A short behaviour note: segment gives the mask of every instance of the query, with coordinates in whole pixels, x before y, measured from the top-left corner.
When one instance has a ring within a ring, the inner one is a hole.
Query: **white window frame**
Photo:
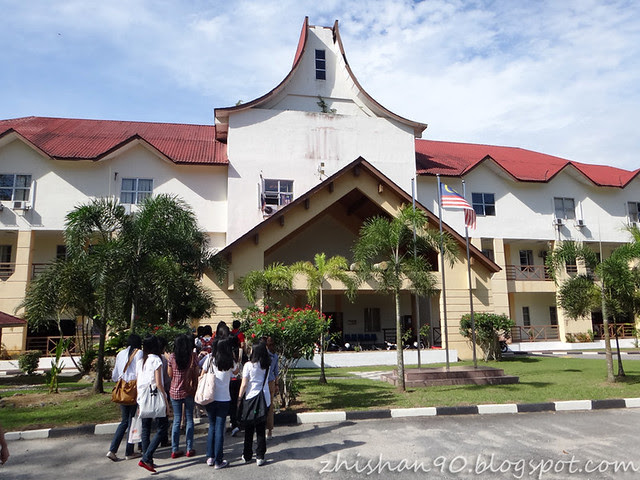
[[[263,207],[269,205],[278,209],[290,203],[293,199],[293,180],[275,179],[264,179],[263,196]]]
[[[488,192],[472,192],[472,204],[473,208],[477,215],[484,216],[496,216],[495,198],[495,194]],[[491,196],[492,200],[491,202],[488,202],[488,196]]]
[[[0,201],[5,201],[10,202],[19,201],[29,203],[31,202],[32,193],[33,189],[33,178],[31,174],[21,173],[4,173],[0,175],[1,176],[13,176],[12,186],[7,185],[5,186],[0,185],[0,191],[5,190],[11,190],[11,198],[0,198]],[[16,186],[17,177],[28,177],[28,186]],[[26,191],[26,195],[22,195],[27,198],[16,198],[16,191]]]
[[[554,197],[554,210],[556,218],[567,220],[576,220],[576,206],[574,198],[566,197]],[[571,207],[567,204],[570,202],[571,203]],[[559,207],[559,203],[561,204]]]
[[[125,204],[138,205],[153,194],[153,179],[149,178],[144,178],[124,177],[121,182],[120,201],[121,204]],[[150,182],[151,188],[150,190],[140,190],[139,185],[141,181],[146,181]],[[133,189],[125,189],[124,186],[126,181],[133,181]],[[124,195],[129,195],[132,197],[126,199],[132,201],[125,201]]]

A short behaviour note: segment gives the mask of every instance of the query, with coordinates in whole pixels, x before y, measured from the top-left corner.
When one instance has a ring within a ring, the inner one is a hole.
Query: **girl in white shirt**
[[[270,358],[265,341],[261,341],[252,347],[250,361],[245,364],[243,370],[243,378],[239,394],[239,404],[244,395],[246,400],[253,398],[262,390],[264,394],[267,408],[270,404],[269,386],[266,378],[268,374],[270,363]],[[264,419],[263,421],[253,424],[244,425],[245,431],[243,455],[243,459],[247,464],[251,461],[253,454],[253,435],[255,430],[257,445],[256,452],[257,466],[265,465],[266,441],[265,430],[266,424]]]
[[[209,420],[207,444],[207,464],[218,469],[224,468],[229,464],[223,457],[224,428],[231,402],[229,386],[231,376],[239,373],[239,367],[234,361],[231,340],[227,335],[217,336],[212,351],[204,360],[201,376],[208,371],[215,372],[215,382],[214,401],[205,406]]]
[[[164,416],[157,418],[158,429],[153,439],[149,439],[154,418],[142,418],[141,440],[143,452],[143,456],[138,465],[151,472],[156,472],[153,462],[153,455],[161,442],[162,438],[166,436],[168,425],[167,415],[168,411],[168,407],[167,396],[164,388],[163,367],[163,363],[160,357],[160,344],[157,337],[153,336],[149,336],[144,339],[142,344],[143,350],[143,356],[137,367],[137,380],[138,402],[140,404],[140,396],[142,391],[151,385],[156,386],[159,394],[164,396],[167,409]]]

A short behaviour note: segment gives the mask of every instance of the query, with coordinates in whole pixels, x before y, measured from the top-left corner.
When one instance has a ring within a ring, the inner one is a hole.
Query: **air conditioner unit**
[[[554,225],[556,226],[560,226],[564,225],[564,219],[562,218],[555,218],[554,221]]]
[[[13,201],[12,208],[14,210],[29,210],[30,206],[28,202],[26,201]]]
[[[263,215],[266,216],[270,216],[274,214],[278,209],[277,206],[273,205],[266,205],[263,210]]]
[[[583,219],[577,219],[576,222],[576,227],[581,228],[585,226],[585,223]]]

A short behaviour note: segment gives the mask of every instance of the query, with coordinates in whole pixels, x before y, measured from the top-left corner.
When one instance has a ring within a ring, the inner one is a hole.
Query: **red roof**
[[[7,327],[22,326],[26,324],[26,321],[17,317],[10,315],[0,311],[0,328]]]
[[[608,166],[585,164],[520,148],[475,144],[458,143],[416,139],[415,143],[416,157],[416,167],[418,175],[437,175],[458,177],[466,174],[484,161],[493,161],[516,180],[528,182],[548,182],[564,168],[574,168],[597,186],[618,187],[624,187],[640,173],[640,169],[630,171]]]
[[[215,126],[157,123],[35,117],[26,117],[0,121],[0,137],[15,132],[46,154],[55,159],[74,160],[99,160],[132,141],[139,140],[146,142],[176,164],[228,165],[226,145],[215,140]]]

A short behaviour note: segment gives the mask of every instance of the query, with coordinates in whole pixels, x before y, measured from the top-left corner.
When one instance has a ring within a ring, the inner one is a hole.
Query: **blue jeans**
[[[141,440],[143,452],[142,461],[148,464],[153,464],[153,455],[160,444],[162,439],[166,435],[168,428],[168,421],[167,417],[160,417],[156,419],[150,418],[145,418],[141,419],[142,423]],[[150,439],[151,429],[155,419],[157,422],[157,431],[152,440]]]
[[[215,401],[205,406],[209,420],[207,451],[207,457],[214,459],[215,464],[220,464],[223,459],[223,453],[224,431],[226,418],[228,414],[231,402],[230,401],[222,402]]]
[[[194,396],[189,396],[182,399],[171,399],[173,410],[172,441],[172,452],[176,452],[179,450],[180,432],[180,425],[182,416],[183,406],[184,406],[186,425],[186,451],[193,450],[194,428],[193,414],[194,410]]]
[[[137,406],[136,404],[132,405],[124,405],[120,404],[121,414],[121,421],[117,428],[112,440],[109,450],[114,453],[116,453],[125,434],[130,428],[132,417],[136,414]],[[127,442],[125,452],[126,456],[132,455],[134,451],[134,445]]]

